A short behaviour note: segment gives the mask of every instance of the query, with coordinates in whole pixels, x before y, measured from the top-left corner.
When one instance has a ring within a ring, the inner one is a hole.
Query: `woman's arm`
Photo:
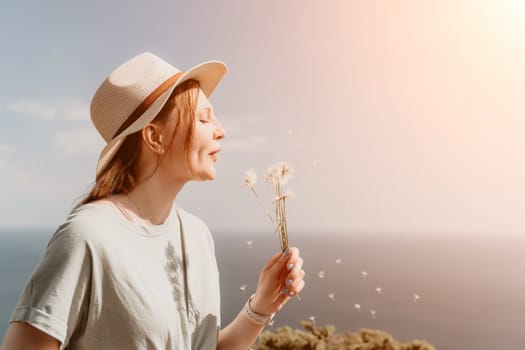
[[[237,349],[246,350],[253,344],[264,327],[264,325],[257,324],[248,319],[246,315],[245,316],[242,310],[230,324],[219,332],[219,336],[217,350],[233,350]]]
[[[256,313],[264,315],[270,315],[280,310],[292,296],[298,295],[303,288],[305,283],[303,279],[306,273],[302,269],[303,261],[297,248],[291,248],[285,253],[279,253],[273,256],[261,271],[256,292],[250,304],[250,308]],[[264,327],[264,325],[257,324],[248,317],[243,309],[230,324],[219,332],[219,337],[217,347],[218,350],[246,350],[253,344]]]
[[[56,339],[32,326],[30,324],[22,322],[10,322],[6,335],[2,344],[0,350],[60,350],[60,342]]]

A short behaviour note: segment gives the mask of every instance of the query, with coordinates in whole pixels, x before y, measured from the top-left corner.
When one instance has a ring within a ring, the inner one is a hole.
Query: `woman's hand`
[[[302,269],[303,264],[303,260],[299,255],[299,249],[292,247],[285,252],[274,255],[263,268],[260,274],[257,289],[254,297],[251,302],[251,306],[254,311],[260,314],[269,315],[280,310],[291,297],[298,295],[305,285],[304,277],[306,272]]]

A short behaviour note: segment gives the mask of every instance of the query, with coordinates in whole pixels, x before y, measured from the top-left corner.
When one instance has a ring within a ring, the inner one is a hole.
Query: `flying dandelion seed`
[[[374,318],[375,320],[376,316],[376,311],[375,310],[371,310],[370,312],[372,316],[372,318]]]
[[[366,271],[362,271],[361,273],[364,279],[365,278],[368,276],[368,272]]]
[[[329,184],[329,180],[327,179],[325,179],[324,184],[327,185]]]
[[[349,209],[351,209],[351,205],[349,204],[347,204],[346,208]]]
[[[355,309],[359,312],[361,311],[361,305],[359,304],[354,304]]]
[[[292,134],[292,130],[290,129],[288,129],[288,132],[287,132],[290,137]]]
[[[247,286],[244,284],[239,287],[239,289],[244,293],[246,289]]]
[[[338,258],[335,260],[336,264],[339,264],[343,261],[339,258]]]
[[[309,319],[312,323],[316,324],[316,320],[315,315],[314,317],[313,315],[309,317]]]
[[[335,302],[335,294],[334,293],[330,293],[329,295],[328,293],[328,296],[331,300]]]
[[[322,279],[325,277],[325,272],[326,271],[322,270],[318,272],[318,277]]]
[[[268,321],[268,324],[271,328],[273,326],[274,322],[274,320],[272,319]]]
[[[317,166],[317,161],[315,160],[314,159],[311,163],[313,167]]]
[[[248,248],[252,248],[252,246],[254,242],[253,240],[249,240],[245,242],[248,246]]]
[[[377,287],[375,290],[377,291],[377,293],[381,294],[382,292],[382,288],[381,287]]]
[[[417,294],[415,294],[413,295],[414,301],[415,302],[417,302],[420,298],[421,297]]]

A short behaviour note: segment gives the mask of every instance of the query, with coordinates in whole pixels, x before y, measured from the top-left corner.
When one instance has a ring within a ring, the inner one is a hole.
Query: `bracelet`
[[[249,299],[246,303],[243,308],[244,312],[252,322],[253,322],[260,325],[265,325],[272,321],[275,315],[275,312],[270,315],[265,315],[257,313],[253,311],[250,305],[251,300],[252,300],[255,295],[256,294],[252,294]]]

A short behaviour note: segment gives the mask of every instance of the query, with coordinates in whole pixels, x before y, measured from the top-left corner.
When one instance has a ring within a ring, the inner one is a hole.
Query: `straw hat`
[[[192,79],[197,80],[206,96],[210,96],[219,82],[227,71],[226,65],[219,61],[210,61],[199,64],[184,72],[171,65],[152,53],[145,52],[132,58],[115,69],[100,86],[92,98],[90,111],[92,122],[107,144],[101,152],[98,162],[96,171],[97,177],[114,156],[118,150],[126,136],[140,130],[154,119],[166,102],[174,89],[183,82]]]

